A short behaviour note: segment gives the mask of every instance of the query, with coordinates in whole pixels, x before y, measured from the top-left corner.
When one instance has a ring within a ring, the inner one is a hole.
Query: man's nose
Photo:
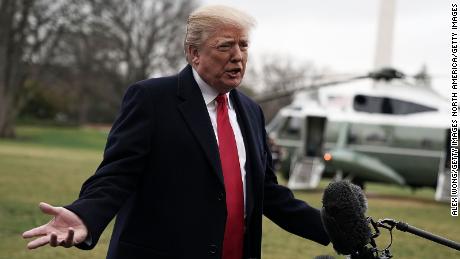
[[[238,62],[242,61],[243,57],[243,53],[239,45],[235,44],[235,45],[232,50],[231,62]]]

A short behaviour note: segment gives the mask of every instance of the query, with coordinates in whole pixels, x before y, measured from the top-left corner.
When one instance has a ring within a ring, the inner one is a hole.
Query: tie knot
[[[219,94],[216,98],[217,103],[222,105],[226,105],[227,103],[227,95],[225,94]]]

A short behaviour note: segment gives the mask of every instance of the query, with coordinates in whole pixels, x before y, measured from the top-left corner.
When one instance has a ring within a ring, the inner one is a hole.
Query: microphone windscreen
[[[353,184],[348,181],[337,181],[329,184],[325,190],[323,196],[323,207],[321,210],[321,218],[326,231],[330,238],[334,248],[339,254],[349,255],[361,249],[370,242],[371,235],[371,231],[365,215],[367,208],[367,200],[360,187]]]

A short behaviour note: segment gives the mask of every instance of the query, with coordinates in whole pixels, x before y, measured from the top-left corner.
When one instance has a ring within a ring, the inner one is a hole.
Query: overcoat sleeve
[[[265,170],[264,191],[263,213],[272,221],[282,228],[289,232],[325,245],[329,244],[329,237],[325,231],[320,217],[320,213],[318,209],[312,207],[305,202],[301,200],[296,199],[290,189],[284,186],[278,184],[276,176],[274,172],[271,154],[267,141],[267,133],[263,129],[264,139],[264,148],[266,156]],[[264,129],[264,125],[265,125],[262,112],[261,110],[262,124],[261,128]]]
[[[78,200],[65,207],[78,215],[88,228],[91,244],[83,243],[77,246],[82,249],[92,249],[96,244],[102,232],[119,210],[123,204],[134,192],[141,175],[144,171],[147,163],[147,158],[151,148],[150,144],[154,129],[153,124],[153,101],[148,92],[143,86],[133,85],[127,91],[123,99],[120,112],[112,127],[108,137],[103,159],[95,174],[84,182]]]

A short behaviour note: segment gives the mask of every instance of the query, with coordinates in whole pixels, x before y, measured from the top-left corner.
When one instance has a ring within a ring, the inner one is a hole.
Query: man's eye
[[[230,45],[232,44],[224,44],[220,45],[216,48],[221,51],[225,51],[230,50],[232,46]]]
[[[249,44],[247,43],[242,43],[239,45],[241,50],[247,50],[249,46]]]

